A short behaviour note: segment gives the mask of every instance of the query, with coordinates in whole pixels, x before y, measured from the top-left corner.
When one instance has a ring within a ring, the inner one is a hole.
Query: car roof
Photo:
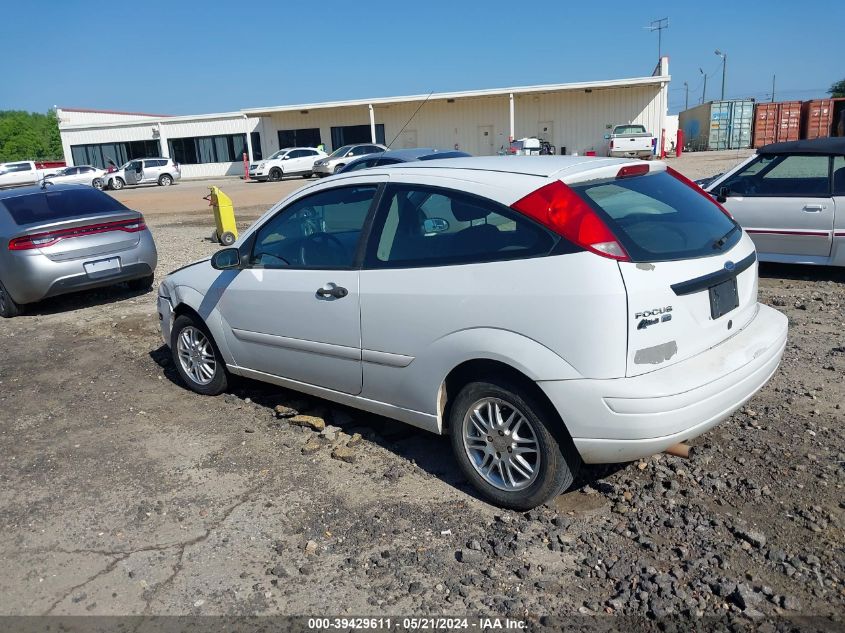
[[[39,185],[13,188],[0,190],[0,200],[29,195],[36,194],[42,194],[46,192],[50,193],[68,190],[87,190],[92,188],[87,185],[77,184],[52,184],[47,188],[43,188]]]
[[[827,137],[829,138],[807,139],[803,140],[773,143],[762,147],[757,150],[757,154],[782,154],[786,153],[805,154],[832,155],[845,155],[845,137]]]
[[[528,155],[512,156],[497,156],[446,158],[435,161],[417,161],[385,166],[384,169],[420,169],[465,170],[510,173],[546,177],[558,177],[571,176],[581,172],[591,171],[599,168],[632,163],[632,159],[570,156]]]

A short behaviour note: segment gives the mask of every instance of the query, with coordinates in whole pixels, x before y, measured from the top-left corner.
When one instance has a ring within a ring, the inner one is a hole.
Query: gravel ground
[[[526,514],[503,511],[478,500],[452,461],[448,441],[392,421],[246,380],[218,399],[201,397],[182,389],[158,334],[153,292],[139,295],[118,287],[45,301],[23,317],[0,324],[0,521],[5,537],[0,544],[0,614],[343,615],[462,615],[522,618],[535,629],[590,628],[686,630],[781,630],[786,616],[801,630],[842,630],[845,611],[845,434],[842,407],[845,402],[845,274],[842,270],[762,265],[759,298],[789,315],[790,337],[780,371],[740,412],[694,442],[691,460],[661,455],[634,463],[585,468],[575,486],[548,505]],[[207,210],[192,197],[205,183],[184,183],[171,189],[186,200],[175,212],[160,206],[162,189],[120,191],[145,212],[161,253],[157,276],[214,251]],[[671,163],[692,178],[721,171],[743,158],[732,152],[688,155]],[[233,181],[220,185],[244,197],[235,201],[245,224],[267,207],[247,199],[247,184]]]

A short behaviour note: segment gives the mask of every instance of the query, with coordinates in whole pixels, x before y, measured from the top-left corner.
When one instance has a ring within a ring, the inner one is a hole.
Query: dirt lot
[[[0,614],[300,614],[509,615],[552,626],[556,618],[587,613],[644,616],[663,624],[670,615],[751,622],[763,615],[842,616],[845,611],[845,425],[845,271],[763,265],[759,296],[790,316],[790,338],[780,372],[743,410],[695,442],[692,460],[660,455],[640,462],[584,470],[575,488],[546,507],[524,514],[501,511],[476,498],[452,461],[448,441],[387,420],[247,381],[220,398],[199,397],[180,386],[159,334],[153,292],[137,294],[118,288],[45,301],[23,317],[0,323],[0,523],[4,536],[0,545]],[[185,182],[173,187],[124,190],[114,195],[146,215],[160,250],[158,276],[219,248],[206,239],[212,228],[206,204],[207,183]],[[257,184],[221,180],[246,222],[305,180]],[[732,152],[689,155],[671,164],[693,178],[721,171],[743,157]],[[323,417],[332,427],[318,443],[315,431],[276,418],[273,408],[280,404]],[[350,463],[332,458],[332,446],[360,432]],[[810,622],[817,630],[839,630],[839,620]]]

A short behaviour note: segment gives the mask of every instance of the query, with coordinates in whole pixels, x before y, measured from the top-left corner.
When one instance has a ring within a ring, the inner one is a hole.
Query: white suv
[[[181,166],[170,158],[157,157],[131,160],[122,166],[119,170],[104,174],[103,178],[104,188],[119,190],[126,185],[155,184],[162,186],[169,186],[175,181],[181,179]]]
[[[160,286],[158,305],[162,334],[183,382],[199,394],[217,394],[226,389],[230,374],[254,378],[390,417],[450,437],[455,456],[467,478],[492,502],[519,510],[534,507],[569,487],[581,462],[622,462],[649,455],[706,432],[748,400],[776,371],[786,342],[787,318],[757,301],[757,260],[751,240],[726,212],[695,185],[661,163],[599,158],[516,156],[412,162],[344,174],[298,190],[259,219],[234,246],[168,276]]]
[[[277,182],[287,175],[298,175],[309,179],[313,174],[315,162],[328,156],[325,152],[310,147],[302,148],[282,148],[265,160],[250,164],[249,169],[250,180],[269,181]]]

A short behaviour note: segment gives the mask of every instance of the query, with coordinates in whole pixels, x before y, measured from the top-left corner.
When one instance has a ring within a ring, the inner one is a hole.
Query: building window
[[[262,160],[263,156],[261,145],[261,137],[259,132],[251,132],[251,141],[253,153],[253,160],[257,161]]]
[[[332,150],[335,150],[344,145],[362,143],[372,143],[371,130],[369,125],[356,125],[352,126],[331,127],[332,143]],[[376,143],[385,144],[384,124],[376,124]]]
[[[74,165],[90,165],[105,169],[111,165],[120,166],[133,159],[156,157],[161,156],[161,148],[158,140],[140,141],[121,142],[98,144],[76,145],[71,146],[72,158]]]
[[[168,140],[171,157],[175,162],[182,164],[193,164],[233,162],[242,160],[243,154],[246,150],[246,139],[245,134],[236,134],[201,137],[192,137],[174,138]]]
[[[285,130],[280,130],[277,132],[280,149],[291,147],[317,147],[321,142],[320,128],[303,128],[305,129]]]

